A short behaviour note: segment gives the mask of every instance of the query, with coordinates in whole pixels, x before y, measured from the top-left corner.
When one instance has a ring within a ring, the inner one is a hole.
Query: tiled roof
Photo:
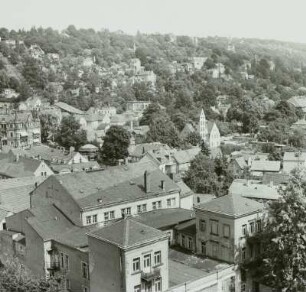
[[[194,193],[183,181],[184,180],[180,180],[175,183],[179,186],[180,190],[180,197],[182,198],[187,197],[191,195],[192,195],[193,197]]]
[[[243,168],[247,167],[247,164],[244,158],[245,157],[237,157],[239,158],[235,158],[235,160],[238,165],[241,169],[245,169]]]
[[[136,217],[135,216],[135,220],[147,225],[158,229],[168,227],[168,226],[172,226],[182,222],[188,221],[194,218],[195,214],[193,210],[189,210],[180,208],[171,208],[169,209],[160,209],[148,212],[143,213]]]
[[[259,181],[254,180],[248,181],[244,179],[237,179],[232,182],[232,183],[229,189],[229,193],[232,194],[236,195],[240,195],[246,198],[270,200],[275,200],[279,198],[280,196],[276,187],[265,184],[263,184]]]
[[[182,164],[191,162],[195,157],[201,150],[199,147],[195,147],[190,149],[178,151],[174,153],[174,157],[177,162],[177,163]]]
[[[56,105],[54,106],[56,106],[61,109],[65,111],[70,113],[75,114],[83,115],[84,113],[84,112],[78,109],[63,102],[58,102],[54,104]]]
[[[165,233],[129,218],[126,218],[117,222],[102,228],[89,234],[91,236],[101,240],[109,242],[123,249],[136,246],[142,244],[151,242],[159,239],[163,239],[167,237]]]
[[[19,157],[18,161],[17,158],[11,153],[7,154],[1,153],[0,158],[0,174],[10,177],[20,177],[33,176],[35,172],[40,165],[41,161],[34,159],[22,157]]]
[[[153,142],[151,143],[147,143],[139,144],[135,145],[132,151],[130,151],[130,156],[135,157],[140,157],[144,156],[144,154],[150,151],[157,151],[163,149],[169,150],[171,149],[168,145],[160,143],[161,142]]]
[[[103,190],[120,183],[131,180],[144,174],[145,171],[152,171],[157,169],[155,165],[151,162],[145,163],[140,162],[136,163],[125,165],[106,168],[105,170],[93,172],[78,172],[60,175],[54,175],[55,179],[59,181],[66,189],[76,200],[89,196],[89,195],[97,193],[98,190]]]
[[[279,172],[280,170],[281,162],[279,161],[265,161],[255,160],[253,161],[252,162],[251,169],[249,170],[254,171],[264,171]]]
[[[97,206],[107,206],[113,204],[124,202],[133,202],[155,196],[163,195],[173,191],[180,191],[179,187],[166,175],[158,169],[151,172],[149,177],[150,185],[150,189],[149,193],[145,192],[144,183],[144,175],[133,177],[129,180],[114,185],[108,188],[101,188],[101,190],[96,190],[96,192],[90,195],[85,197],[75,198],[82,209],[83,208],[89,208]],[[165,190],[162,190],[161,185],[163,179],[165,186]],[[72,193],[72,197],[76,195]],[[100,201],[102,198],[102,202]]]
[[[264,207],[264,205],[260,203],[250,199],[244,198],[240,196],[230,194],[211,200],[210,202],[201,204],[195,208],[201,210],[224,215],[236,218],[256,212],[262,210]]]

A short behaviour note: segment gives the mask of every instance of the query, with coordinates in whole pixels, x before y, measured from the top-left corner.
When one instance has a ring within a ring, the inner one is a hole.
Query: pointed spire
[[[207,128],[207,124],[205,114],[203,108],[202,109],[200,117],[199,126],[199,132],[201,133],[199,133],[203,141],[205,141],[206,137],[208,133]]]

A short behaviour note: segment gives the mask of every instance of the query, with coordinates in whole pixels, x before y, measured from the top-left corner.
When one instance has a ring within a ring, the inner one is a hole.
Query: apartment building
[[[168,238],[166,234],[158,230],[138,222],[130,218],[125,218],[111,225],[89,233],[88,243],[90,252],[89,258],[91,268],[90,273],[91,291],[96,292],[101,291],[102,286],[104,291],[115,292],[119,291],[126,292],[133,292],[150,291],[154,292],[167,290],[169,285],[168,258]]]

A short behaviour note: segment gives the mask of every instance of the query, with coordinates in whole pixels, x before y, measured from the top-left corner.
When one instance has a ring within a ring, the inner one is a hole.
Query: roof
[[[62,110],[68,112],[72,114],[77,114],[81,115],[85,114],[84,112],[74,107],[63,102],[58,102],[54,104],[56,106]]]
[[[194,193],[183,181],[184,180],[180,180],[175,183],[179,186],[180,190],[180,198],[184,198],[192,195],[193,197]]]
[[[196,219],[194,219],[187,222],[181,223],[176,226],[175,225],[175,229],[181,232],[182,233],[187,234],[193,236],[197,235],[196,234]]]
[[[137,157],[143,157],[145,154],[146,153],[150,151],[157,151],[163,149],[168,150],[172,149],[166,144],[163,144],[159,142],[151,142],[153,143],[148,143],[138,144],[134,146],[132,150],[129,151],[130,156]]]
[[[124,249],[146,243],[149,243],[156,240],[167,238],[166,234],[154,228],[141,223],[129,218],[124,219],[109,225],[101,228],[93,232],[89,233],[89,235],[100,240],[108,242],[117,246],[120,248]]]
[[[96,170],[101,168],[97,161],[89,161],[87,162],[68,164],[50,164],[50,166],[55,173],[66,172],[74,172],[92,170]]]
[[[280,161],[269,161],[253,160],[252,162],[251,169],[249,170],[254,171],[263,171],[278,172],[280,171],[281,163]]]
[[[174,158],[179,164],[190,163],[201,150],[199,147],[193,147],[193,148],[185,150],[178,151],[173,154]]]
[[[6,210],[1,208],[1,204],[0,206],[0,222],[6,218],[9,214],[10,212]]]
[[[148,212],[143,213],[136,217],[135,216],[135,220],[152,227],[159,229],[175,225],[182,222],[189,221],[195,217],[195,214],[193,210],[189,210],[180,208],[172,208],[170,209],[160,209]]]
[[[234,159],[235,161],[241,169],[245,169],[243,168],[247,167],[247,164],[244,158],[245,157],[239,157]]]
[[[306,96],[294,96],[287,100],[288,103],[290,103],[296,107],[298,107],[305,108],[306,106]]]
[[[283,173],[264,173],[262,180],[263,184],[270,184],[271,182],[275,185],[283,184],[287,184],[289,182],[290,176],[289,174]]]
[[[145,170],[150,171],[158,169],[152,162],[143,163],[141,162],[131,164],[119,166],[109,167],[104,170],[99,171],[95,172],[82,172],[72,173],[60,175],[55,175],[54,178],[60,182],[66,189],[70,194],[75,194],[74,197],[78,199],[85,197],[91,194],[95,193],[100,189],[106,189],[122,182],[128,181],[134,178],[144,174]]]
[[[306,152],[285,152],[283,158],[284,163],[286,161],[294,161],[299,162],[306,161]]]
[[[0,158],[0,174],[10,177],[20,177],[33,176],[35,172],[42,162],[39,160],[30,158],[22,157],[17,158],[14,154],[10,153],[7,154],[1,153]]]
[[[136,177],[131,177],[131,180],[127,180],[120,183],[116,183],[108,188],[103,187],[99,190],[96,189],[95,192],[85,197],[82,196],[82,193],[78,192],[78,194],[72,193],[71,194],[77,201],[81,208],[90,208],[98,206],[107,206],[124,202],[134,202],[140,200],[148,199],[150,197],[168,194],[171,192],[175,191],[179,192],[179,187],[166,175],[158,169],[150,172],[149,180],[150,182],[150,191],[148,192],[145,191],[144,182],[144,173]],[[162,179],[164,182],[165,187],[164,191],[161,187],[161,183]]]
[[[82,151],[89,150],[98,150],[98,147],[92,144],[87,144],[82,146],[78,149],[80,150],[84,150]]]
[[[240,195],[246,198],[270,200],[275,200],[279,198],[280,196],[277,187],[271,185],[263,184],[259,181],[253,180],[237,179],[232,182],[232,183],[229,189],[229,193],[231,194]]]
[[[224,215],[236,218],[245,216],[261,210],[265,207],[263,204],[250,199],[244,198],[240,196],[230,194],[212,200],[209,202],[198,205],[196,209]]]

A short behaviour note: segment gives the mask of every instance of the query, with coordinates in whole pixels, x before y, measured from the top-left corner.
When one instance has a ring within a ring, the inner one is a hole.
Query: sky
[[[108,29],[112,31],[120,30],[133,35],[138,31],[145,33],[173,33],[177,35],[205,36],[242,37],[251,38],[274,39],[306,43],[306,0],[300,0],[0,0],[0,27],[5,27],[11,29],[29,29],[34,26],[50,27],[61,30],[72,24],[79,28]]]

